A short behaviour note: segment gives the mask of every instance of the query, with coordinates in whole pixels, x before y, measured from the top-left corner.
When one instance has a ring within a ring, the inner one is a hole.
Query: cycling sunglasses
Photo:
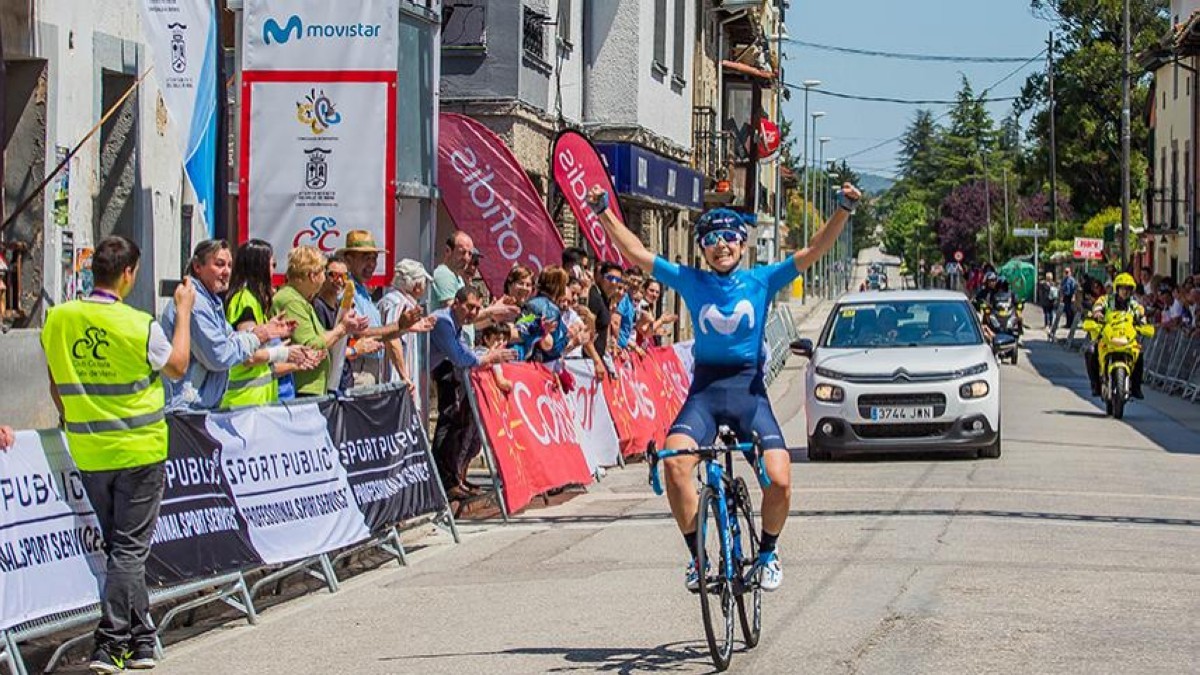
[[[625,280],[621,276],[611,275],[605,275],[604,278],[607,281],[614,284],[624,284]]]
[[[727,244],[741,243],[743,239],[739,233],[733,230],[716,230],[705,234],[700,240],[700,245],[704,248],[709,248],[714,247],[723,241]]]

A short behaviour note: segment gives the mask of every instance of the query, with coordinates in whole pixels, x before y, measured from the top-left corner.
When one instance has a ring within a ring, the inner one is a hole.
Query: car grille
[[[946,434],[951,427],[951,423],[889,423],[887,424],[852,425],[855,434],[861,438],[871,439],[940,437]]]
[[[864,418],[871,418],[871,407],[918,406],[933,406],[935,416],[940,416],[945,413],[946,405],[946,398],[944,394],[936,392],[926,393],[869,394],[860,395],[857,402],[859,413]]]

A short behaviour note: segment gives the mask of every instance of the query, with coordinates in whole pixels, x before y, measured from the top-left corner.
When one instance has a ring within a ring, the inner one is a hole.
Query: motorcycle
[[[1007,358],[1013,364],[1017,364],[1019,338],[1023,331],[1019,315],[1023,308],[1023,303],[1015,298],[1011,292],[1003,291],[995,294],[991,303],[982,304],[983,323],[991,330],[993,351],[1001,362]]]
[[[1134,366],[1140,357],[1141,347],[1138,337],[1152,337],[1155,331],[1152,325],[1135,325],[1134,316],[1130,311],[1108,310],[1102,323],[1092,318],[1084,319],[1082,328],[1096,344],[1101,377],[1101,397],[1106,406],[1106,413],[1117,419],[1122,419],[1125,405],[1130,397],[1130,380]]]

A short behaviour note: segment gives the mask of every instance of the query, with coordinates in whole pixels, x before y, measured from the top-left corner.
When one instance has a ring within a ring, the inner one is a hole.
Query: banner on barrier
[[[429,460],[427,438],[422,427],[424,423],[408,389],[399,394],[388,392],[331,402],[325,408],[328,428],[348,477],[349,484],[369,529],[374,532],[406,519],[442,510],[446,505],[437,483],[437,475]]]
[[[643,357],[632,355],[626,359],[616,358],[614,364],[617,370],[617,377],[605,381],[605,393],[620,443],[621,451],[624,456],[638,455],[644,452],[652,440],[659,447],[663,447],[667,428],[673,420],[663,420],[659,412],[665,408],[661,392],[661,382],[651,374],[643,362]]]
[[[0,453],[0,630],[56,612],[74,609],[97,601],[99,579],[105,568],[101,531],[85,492],[80,474],[67,452],[63,436],[57,430],[49,432],[18,431],[13,447]]]
[[[590,471],[595,474],[597,467],[606,467],[618,464],[620,450],[619,441],[603,390],[603,380],[596,378],[592,361],[574,359],[565,361],[567,369],[575,379],[575,389],[565,396],[576,424],[578,439]]]
[[[518,511],[528,504],[534,496],[555,488],[573,484],[587,485],[593,480],[576,434],[576,426],[555,375],[541,364],[512,363],[503,365],[504,376],[513,384],[512,390],[506,393],[500,390],[491,369],[476,369],[470,372],[471,384],[477,400],[479,415],[496,458],[503,484],[505,504],[510,513]]]
[[[685,368],[675,349],[671,346],[653,347],[649,352],[656,360],[660,366],[666,381],[668,395],[672,398],[675,403],[676,416],[687,398],[691,382],[691,371]]]

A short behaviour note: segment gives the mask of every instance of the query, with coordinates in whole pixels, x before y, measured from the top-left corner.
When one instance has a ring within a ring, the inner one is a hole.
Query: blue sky
[[[1031,14],[1028,0],[859,0],[851,2],[792,0],[786,19],[788,32],[793,39],[843,47],[891,52],[975,56],[1032,56],[1044,48],[1051,24]],[[841,93],[909,99],[953,99],[960,82],[960,72],[968,76],[977,92],[1012,72],[1019,64],[920,62],[835,53],[784,43],[786,82],[797,84],[806,79],[822,80],[822,88]],[[862,150],[903,132],[917,108],[913,106],[837,99],[812,93],[808,110],[828,113],[817,124],[818,135],[834,138],[824,148],[826,160]],[[855,170],[888,175],[895,174],[897,142],[848,159]],[[1039,69],[1044,61],[1030,64],[992,91],[993,96],[1017,95],[1027,75]],[[803,116],[803,90],[792,92],[792,101],[784,103],[784,116],[796,120]],[[989,103],[989,109],[996,121],[1009,113],[1010,102]],[[946,111],[948,106],[929,106],[936,116]]]

